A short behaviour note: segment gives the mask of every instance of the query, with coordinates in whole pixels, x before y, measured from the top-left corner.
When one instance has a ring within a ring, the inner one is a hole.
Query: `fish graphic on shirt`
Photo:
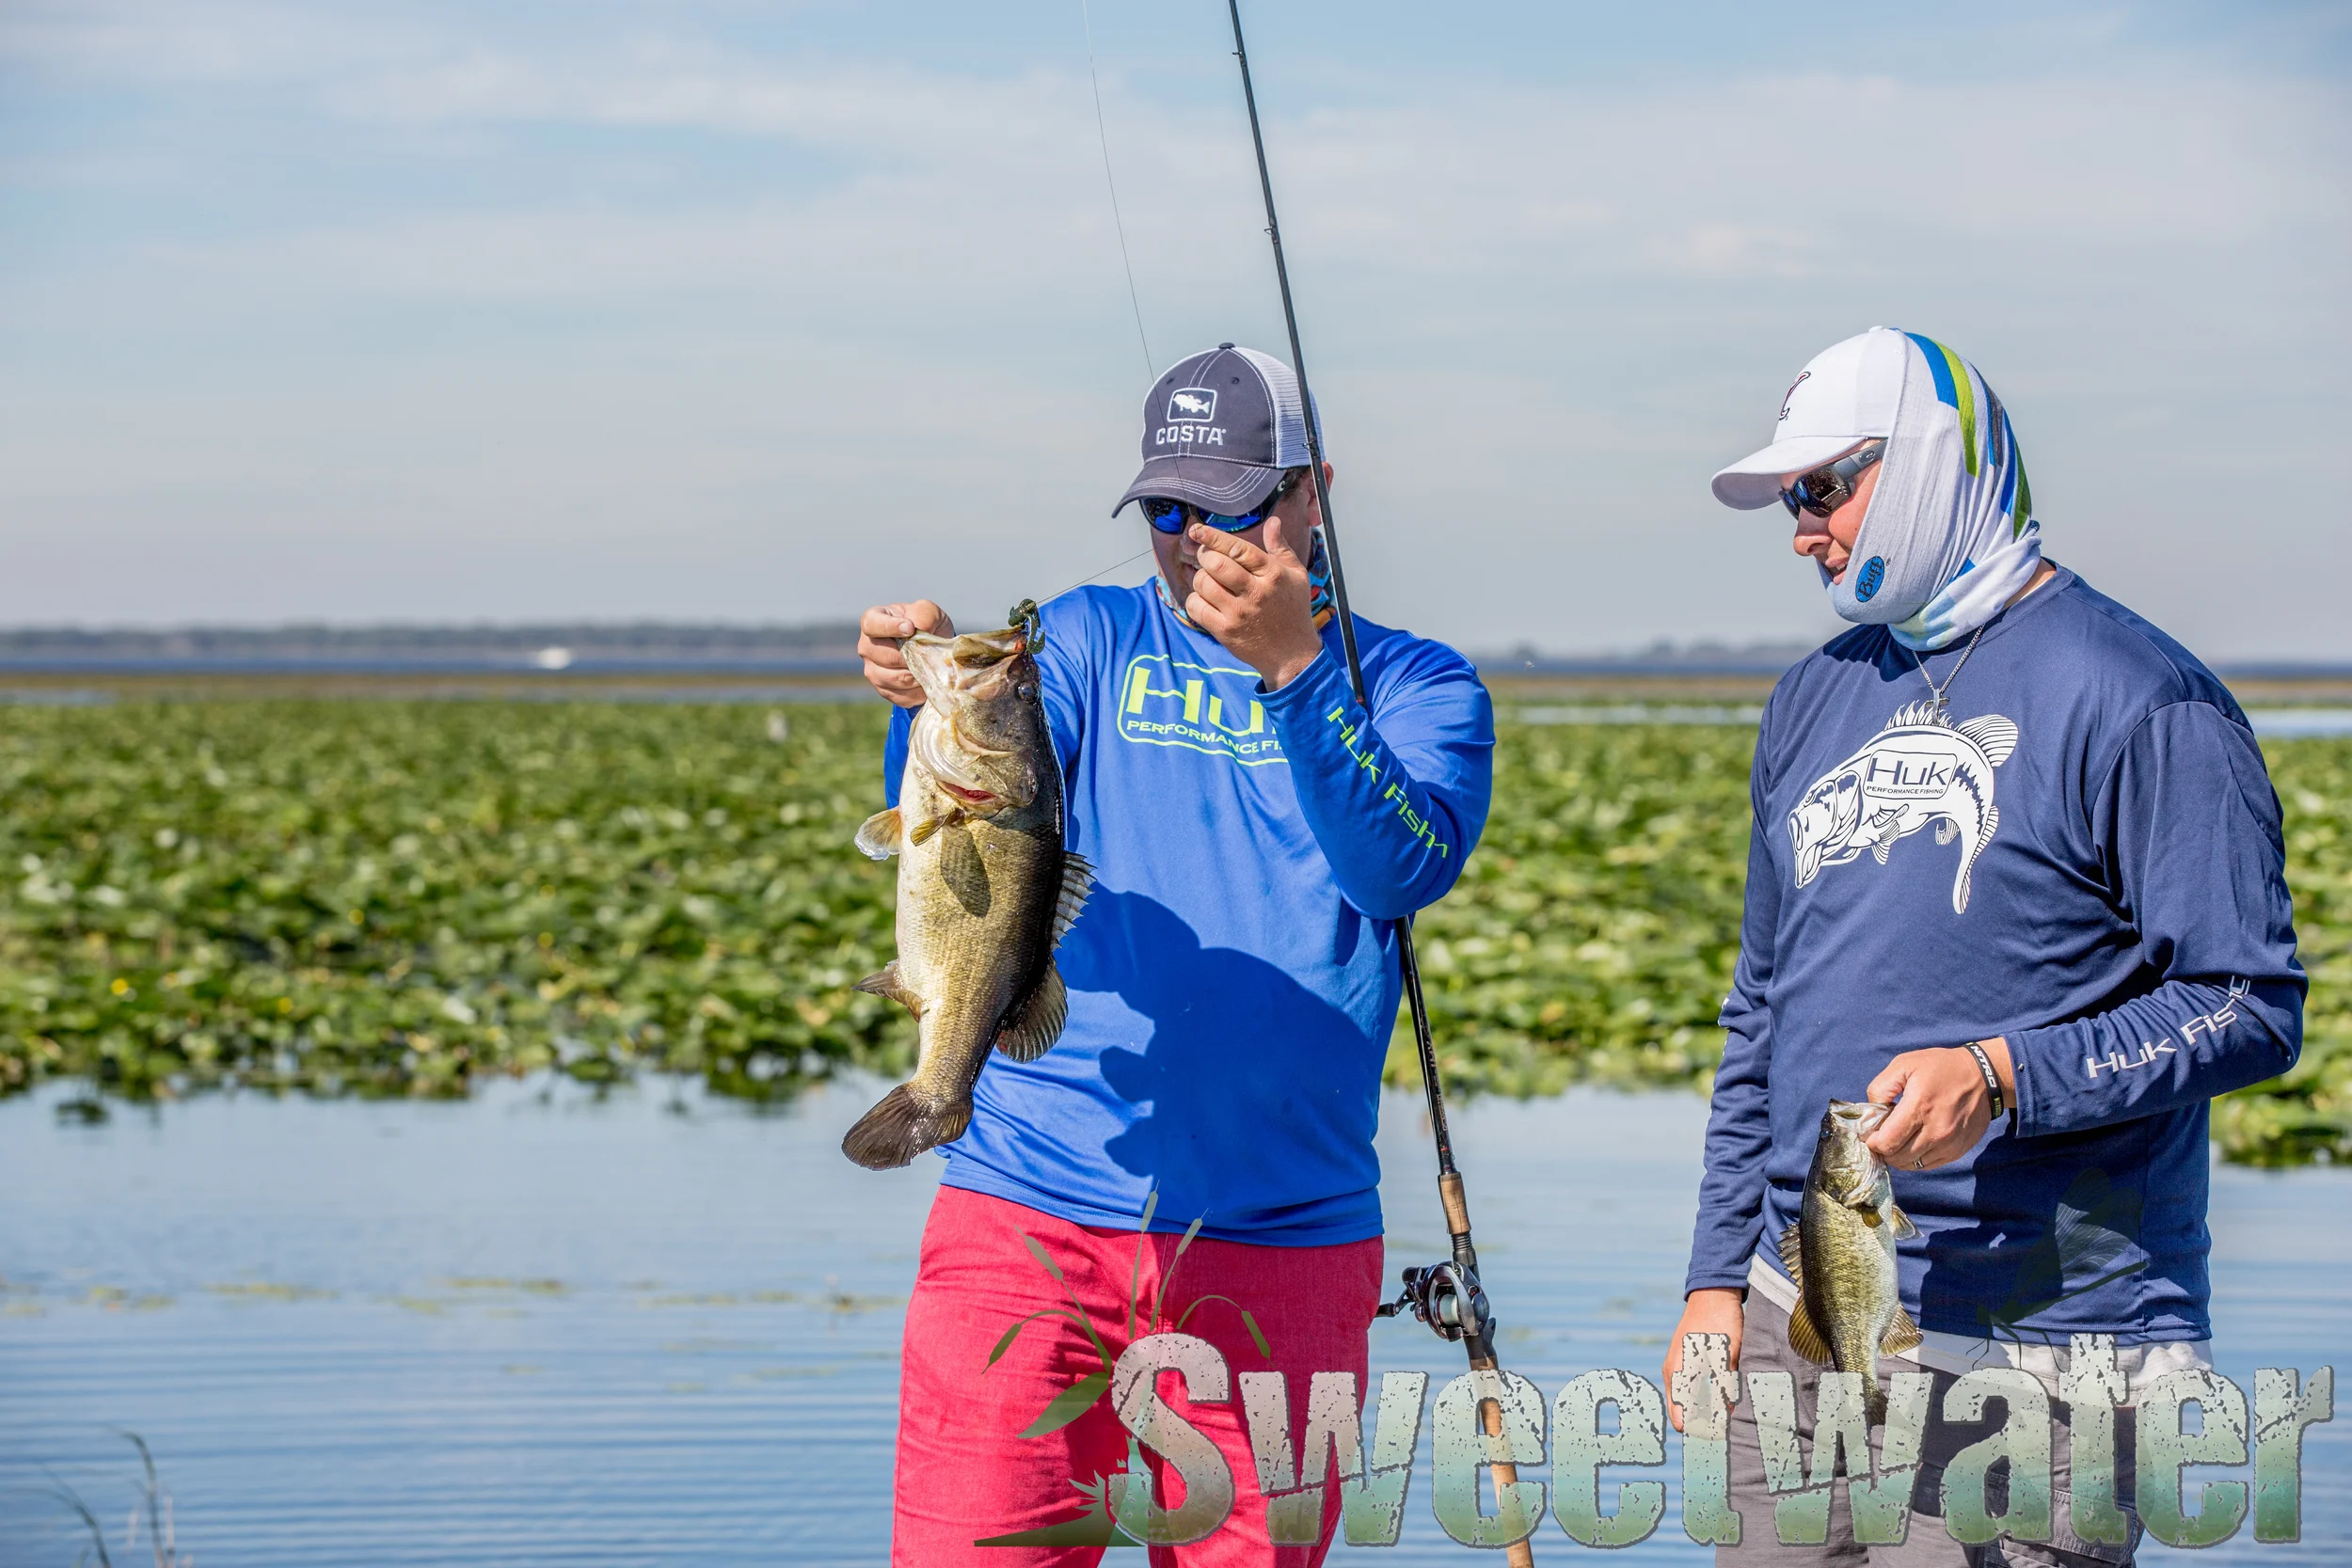
[[[2019,728],[2006,717],[1988,714],[1956,726],[1932,702],[1904,705],[1871,741],[1814,783],[1788,816],[1788,825],[1796,857],[1795,886],[1805,887],[1824,866],[1849,863],[1868,850],[1883,866],[1897,841],[1934,823],[1937,844],[1962,843],[1951,897],[1955,913],[1963,913],[1969,902],[1973,866],[1998,829],[1994,773],[2018,746]]]

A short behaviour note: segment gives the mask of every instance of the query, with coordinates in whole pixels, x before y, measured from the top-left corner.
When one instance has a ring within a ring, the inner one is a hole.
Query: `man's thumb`
[[[1910,1074],[1908,1066],[1899,1061],[1890,1064],[1870,1083],[1866,1091],[1866,1102],[1892,1105],[1900,1098]]]
[[[1279,515],[1269,515],[1263,536],[1263,546],[1268,555],[1297,557],[1297,552],[1288,538],[1290,525]]]

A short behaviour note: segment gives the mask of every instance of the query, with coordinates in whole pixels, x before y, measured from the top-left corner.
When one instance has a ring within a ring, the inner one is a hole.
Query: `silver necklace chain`
[[[1917,649],[1906,647],[1911,653],[1924,681],[1930,686],[1936,713],[1940,716],[1947,715],[1946,693],[1961,673],[1989,626],[1989,622],[1977,629],[1960,658],[1940,686],[1926,671],[1922,657]]]

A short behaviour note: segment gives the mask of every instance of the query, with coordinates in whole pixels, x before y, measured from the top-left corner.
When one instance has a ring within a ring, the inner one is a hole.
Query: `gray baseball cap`
[[[1292,368],[1270,356],[1228,342],[1180,361],[1156,381],[1145,399],[1141,445],[1143,467],[1114,508],[1113,515],[1139,498],[1162,497],[1189,502],[1208,511],[1231,515],[1246,511],[1270,494],[1285,471],[1309,465],[1304,401]]]

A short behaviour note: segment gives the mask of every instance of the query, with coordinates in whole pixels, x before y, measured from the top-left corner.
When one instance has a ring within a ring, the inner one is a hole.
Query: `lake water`
[[[856,1082],[764,1114],[663,1083],[611,1092],[503,1084],[463,1104],[312,1102],[223,1095],[85,1126],[57,1119],[58,1089],[0,1104],[0,1565],[67,1565],[84,1545],[51,1489],[70,1485],[113,1526],[116,1561],[149,1560],[119,1546],[137,1466],[120,1428],[148,1439],[174,1501],[178,1544],[202,1565],[881,1563],[886,1556],[898,1336],[936,1162],[884,1175],[850,1167],[834,1146],[875,1090]],[[1616,1365],[1654,1372],[1677,1306],[1705,1108],[1697,1096],[1578,1092],[1555,1101],[1457,1107],[1456,1128],[1509,1364],[1550,1394],[1578,1371]],[[2352,1367],[2352,1239],[2344,1172],[2257,1173],[2220,1167],[2215,1184],[2217,1361],[2249,1389],[2255,1366]],[[2352,1560],[2352,1413],[2307,1437],[2304,1544],[2256,1546],[2249,1525],[2205,1563]],[[1382,1132],[1391,1263],[1435,1260],[1443,1242],[1417,1098],[1391,1096]],[[1336,1551],[1333,1561],[1406,1566],[1482,1560],[1444,1537],[1429,1512],[1426,1436],[1399,1547]],[[1374,1327],[1374,1365],[1454,1375],[1459,1354],[1407,1321]],[[1672,1513],[1635,1560],[1706,1562]],[[1549,1563],[1584,1557],[1548,1518],[1535,1546]],[[2143,1561],[2187,1560],[2152,1545]]]

